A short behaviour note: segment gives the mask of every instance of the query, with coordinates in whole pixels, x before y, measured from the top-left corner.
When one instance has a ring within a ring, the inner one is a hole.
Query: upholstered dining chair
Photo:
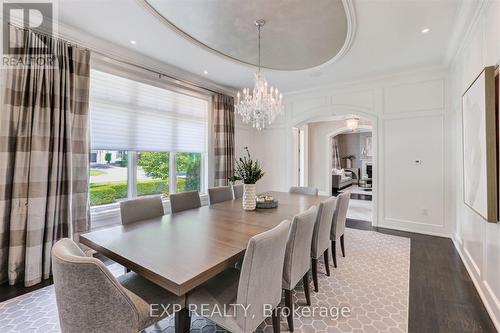
[[[130,200],[120,202],[121,221],[123,225],[138,221],[156,217],[163,216],[164,212],[163,204],[160,196],[149,196],[147,197]]]
[[[313,196],[317,196],[319,191],[317,188],[307,187],[292,186],[289,190],[289,193],[295,193]]]
[[[292,333],[294,331],[293,316],[293,309],[292,292],[301,279],[302,280],[307,304],[311,305],[308,273],[311,267],[311,250],[312,238],[318,210],[316,206],[312,206],[306,211],[295,216],[292,222],[286,248],[283,275],[282,287],[285,294],[285,306],[289,309],[287,318],[289,329]]]
[[[233,191],[231,187],[229,186],[222,186],[220,187],[212,188],[208,189],[209,199],[210,205],[215,204],[221,202],[233,200]]]
[[[232,186],[234,199],[238,199],[242,197],[243,197],[244,188],[244,184],[233,184]]]
[[[265,320],[266,310],[272,310],[271,314],[274,332],[279,332],[280,324],[276,307],[278,306],[281,300],[281,275],[284,261],[286,244],[290,226],[290,222],[286,219],[276,227],[270,230],[252,237],[248,243],[241,270],[229,269],[224,271],[188,294],[186,301],[190,309],[196,309],[201,310],[203,306],[211,315],[209,319],[232,333],[251,333]],[[226,314],[209,309],[226,309],[231,312]],[[184,326],[189,332],[190,322],[189,315]]]
[[[334,212],[330,237],[332,244],[332,256],[335,269],[337,267],[336,248],[337,240],[340,240],[342,255],[344,258],[345,256],[344,235],[347,215],[350,197],[350,192],[345,192],[337,195],[337,204]]]
[[[312,273],[315,293],[319,291],[318,282],[318,270],[317,266],[318,260],[322,255],[324,258],[326,275],[330,276],[329,258],[330,234],[334,212],[336,206],[337,200],[334,196],[318,204],[318,211],[312,239],[311,257],[312,259]]]
[[[163,313],[159,310],[156,317],[150,310],[150,305],[155,304],[158,308],[168,307],[172,309],[175,303],[178,309],[185,307],[185,296],[179,297],[154,284],[134,273],[128,273],[116,279],[102,262],[95,258],[85,256],[81,249],[71,240],[66,238],[59,241],[53,246],[52,253],[53,277],[61,331],[65,333],[86,332],[138,332],[151,325],[172,313]],[[175,321],[180,322],[177,311]]]
[[[175,213],[187,210],[201,207],[201,202],[199,192],[195,191],[186,192],[173,194],[169,196],[171,208],[171,213]]]

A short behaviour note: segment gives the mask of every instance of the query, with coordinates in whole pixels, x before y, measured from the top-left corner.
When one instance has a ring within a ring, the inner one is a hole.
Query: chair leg
[[[288,309],[287,316],[287,320],[289,328],[289,331],[292,332],[294,331],[293,314],[294,309],[293,306],[292,295],[292,291],[290,290],[286,290],[285,288],[285,305]]]
[[[326,272],[327,277],[328,276],[330,276],[329,258],[329,249],[327,249],[326,251],[325,249],[324,256],[324,260]]]
[[[312,273],[313,277],[314,291],[317,292],[318,292],[319,288],[318,287],[318,274],[317,263],[317,259],[312,259]]]
[[[309,280],[308,277],[308,273],[306,273],[303,278],[303,286],[306,299],[307,305],[310,306],[311,306],[310,292]]]
[[[175,323],[175,333],[187,333],[190,331],[191,317],[189,311],[185,308],[175,313],[175,319],[174,317]]]
[[[334,240],[332,240],[332,257],[335,269],[336,268],[337,268],[336,251],[336,241]]]
[[[340,238],[341,248],[343,258],[344,256],[345,258],[345,253],[344,240],[344,236],[343,234]]]
[[[272,317],[273,333],[280,333],[280,325],[279,312],[279,308],[277,307],[273,310],[272,315]]]

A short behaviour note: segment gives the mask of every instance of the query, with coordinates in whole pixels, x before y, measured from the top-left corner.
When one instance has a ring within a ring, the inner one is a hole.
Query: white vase
[[[255,210],[256,208],[256,185],[254,184],[244,184],[244,189],[242,201],[242,205],[244,210]]]

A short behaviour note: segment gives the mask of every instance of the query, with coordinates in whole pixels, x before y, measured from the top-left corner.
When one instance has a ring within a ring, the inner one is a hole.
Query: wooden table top
[[[249,239],[255,235],[271,229],[286,219],[291,219],[297,214],[327,199],[325,196],[310,196],[280,192],[265,192],[279,201],[278,209],[258,209],[254,211],[243,211],[241,199],[228,201],[212,205],[133,223],[124,226],[120,225],[80,235],[80,242],[141,275],[177,295],[183,295],[232,265],[243,256]]]

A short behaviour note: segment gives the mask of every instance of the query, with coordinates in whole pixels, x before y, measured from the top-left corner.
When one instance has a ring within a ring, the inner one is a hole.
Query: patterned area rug
[[[328,277],[324,274],[324,265],[320,264],[319,293],[311,292],[312,308],[305,307],[305,298],[302,288],[297,287],[294,294],[295,306],[299,307],[302,316],[294,320],[296,332],[341,332],[364,333],[390,333],[407,332],[408,322],[409,275],[410,257],[410,239],[392,236],[370,231],[347,229],[345,237],[346,258],[338,257],[338,268],[331,267],[332,276]],[[59,327],[53,285],[0,303],[0,332],[59,332]],[[208,320],[198,317],[193,317],[191,332],[225,332]],[[144,332],[174,333],[173,318],[168,318],[148,328]],[[271,322],[266,320],[257,331],[262,332],[272,332]],[[123,273],[123,268],[117,264],[109,266],[115,276]],[[281,319],[281,331],[288,331],[286,318]]]

